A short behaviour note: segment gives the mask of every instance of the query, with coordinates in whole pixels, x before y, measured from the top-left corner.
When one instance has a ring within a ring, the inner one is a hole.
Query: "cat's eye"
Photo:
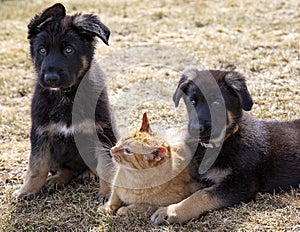
[[[39,54],[42,55],[46,55],[47,53],[47,51],[45,47],[40,47],[38,50]]]
[[[124,149],[124,154],[132,154],[131,150],[127,148]]]

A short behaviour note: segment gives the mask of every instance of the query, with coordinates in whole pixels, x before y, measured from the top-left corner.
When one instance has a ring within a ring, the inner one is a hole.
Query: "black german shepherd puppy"
[[[103,74],[93,59],[97,36],[107,45],[110,33],[109,29],[93,14],[76,14],[71,16],[67,15],[64,6],[58,3],[35,16],[28,25],[28,38],[30,42],[30,52],[37,75],[37,81],[32,101],[31,114],[32,123],[31,134],[31,151],[28,169],[24,183],[20,190],[15,193],[18,198],[31,198],[41,190],[43,186],[50,189],[66,185],[73,177],[80,176],[86,179],[91,173],[89,167],[96,168],[97,160],[95,154],[95,144],[92,140],[92,134],[95,133],[97,138],[102,142],[105,151],[97,155],[104,156],[109,156],[109,148],[115,144],[116,140],[113,130],[113,123]],[[83,141],[76,141],[75,134],[80,138],[88,138]],[[85,155],[88,165],[82,159]],[[93,97],[96,99],[93,106]],[[77,105],[74,112],[75,101]],[[84,80],[85,84],[80,88]],[[79,142],[81,147],[77,147]],[[48,177],[50,171],[52,175]]]
[[[197,177],[199,181],[206,183],[207,187],[196,192],[182,202],[158,209],[151,219],[154,223],[159,224],[166,222],[173,223],[181,223],[200,216],[209,210],[232,206],[241,202],[247,202],[255,198],[257,192],[267,192],[272,193],[276,191],[288,190],[292,187],[298,187],[300,182],[300,120],[283,122],[262,120],[255,119],[246,112],[251,109],[253,102],[246,85],[244,76],[236,72],[231,72],[214,70],[200,71],[193,69],[184,72],[173,98],[176,106],[178,106],[180,99],[183,98],[189,115],[189,121],[188,130],[191,137],[197,137],[200,142],[194,156],[194,161],[199,168],[205,152],[215,151],[219,153],[210,168],[203,173],[199,173],[197,168],[193,170],[191,174]],[[222,106],[225,111],[224,128],[217,133],[215,127],[220,125],[212,125],[212,111],[217,112]],[[221,95],[214,94],[214,88],[219,88]]]

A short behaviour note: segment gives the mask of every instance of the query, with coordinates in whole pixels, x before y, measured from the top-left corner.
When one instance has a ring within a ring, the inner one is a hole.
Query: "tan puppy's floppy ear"
[[[28,26],[28,39],[29,39],[34,36],[40,32],[42,26],[46,23],[50,21],[55,20],[59,18],[62,18],[66,16],[66,12],[65,8],[62,4],[58,3],[46,9],[40,14],[36,15],[31,21]]]
[[[228,87],[229,87],[235,92],[239,99],[242,108],[247,111],[251,110],[253,103],[253,101],[251,96],[248,90],[246,85],[246,81],[244,76],[236,72],[229,72],[225,77],[225,81]]]
[[[110,37],[110,31],[107,26],[106,26],[100,21],[96,15],[88,14],[75,14],[73,20],[73,25],[81,32],[89,36],[93,37],[97,36],[98,37],[107,45],[108,45],[109,35]]]
[[[145,113],[143,114],[142,125],[140,129],[140,132],[143,132],[152,133],[152,131],[150,127],[149,122],[147,117],[147,113]]]

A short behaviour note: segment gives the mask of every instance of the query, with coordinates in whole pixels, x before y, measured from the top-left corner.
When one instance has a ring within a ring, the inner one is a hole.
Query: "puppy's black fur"
[[[33,18],[28,26],[28,38],[30,42],[30,52],[37,75],[37,81],[32,101],[31,114],[32,121],[31,136],[31,154],[25,182],[22,187],[17,193],[17,197],[27,197],[38,193],[45,183],[48,188],[66,185],[72,177],[82,174],[87,174],[89,169],[79,153],[75,143],[74,133],[87,137],[89,137],[95,127],[99,139],[104,145],[107,151],[104,155],[109,155],[108,150],[116,141],[114,133],[110,108],[103,74],[93,59],[97,36],[107,45],[110,31],[95,15],[85,14],[66,15],[65,9],[62,4],[56,4]],[[72,123],[72,111],[77,91],[82,80],[86,80],[87,84],[82,95],[87,95],[79,101],[81,111],[75,113],[80,115],[78,120]],[[86,155],[90,155],[91,163],[97,164],[92,140],[85,145]],[[97,95],[98,99],[94,111],[94,115],[85,114],[91,106],[88,97]],[[50,171],[52,176],[48,177]]]
[[[200,142],[194,155],[191,174],[200,181],[205,183],[209,186],[198,191],[190,197],[179,203],[166,208],[162,208],[153,216],[158,224],[166,221],[171,222],[184,222],[194,217],[198,217],[209,210],[232,206],[241,202],[247,202],[255,198],[257,192],[270,192],[288,190],[292,187],[298,187],[300,182],[300,120],[283,122],[262,120],[256,119],[246,112],[251,109],[253,102],[246,85],[245,79],[240,73],[214,70],[200,71],[192,69],[184,72],[173,98],[176,106],[182,97],[185,102],[189,117],[189,123],[188,127],[190,138],[186,140],[189,144],[195,137]],[[223,135],[217,134],[211,119],[211,111],[218,112],[218,107],[226,109],[226,117]],[[219,154],[211,167],[204,174],[197,171],[207,149],[220,150]],[[220,88],[221,95],[216,94],[215,88]],[[205,148],[203,144],[210,144],[212,148]],[[201,91],[205,90],[206,94]]]

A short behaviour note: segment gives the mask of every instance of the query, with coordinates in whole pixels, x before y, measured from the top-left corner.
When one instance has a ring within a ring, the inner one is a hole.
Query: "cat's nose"
[[[116,146],[115,146],[111,148],[110,151],[111,155],[113,153],[119,152],[118,151],[121,149]]]

